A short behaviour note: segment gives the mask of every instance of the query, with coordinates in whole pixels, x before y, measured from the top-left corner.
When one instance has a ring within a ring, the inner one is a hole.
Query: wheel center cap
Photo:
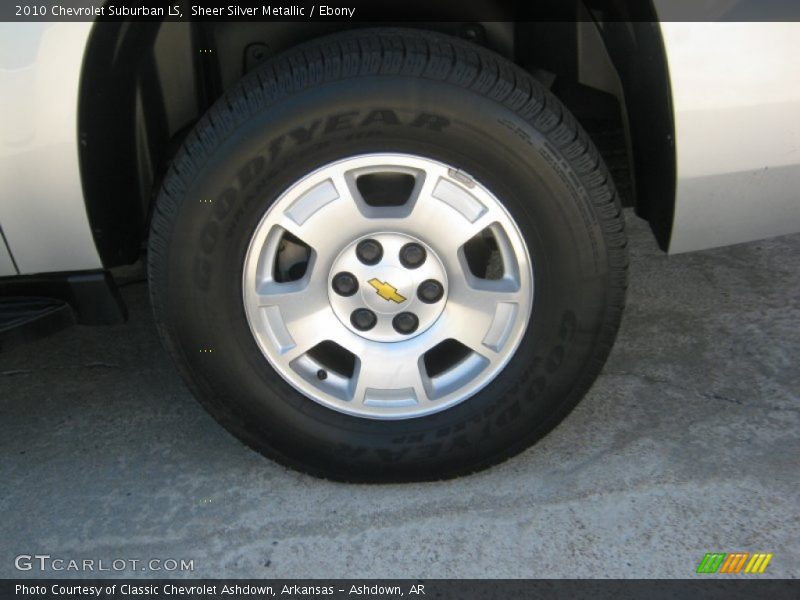
[[[404,234],[383,232],[359,238],[347,246],[335,260],[329,276],[329,299],[334,312],[344,325],[362,337],[379,342],[397,342],[409,339],[424,332],[438,319],[446,303],[447,280],[443,265],[432,249],[419,239]],[[353,277],[358,282],[357,291],[353,291],[351,285],[344,286],[341,282],[351,282]]]

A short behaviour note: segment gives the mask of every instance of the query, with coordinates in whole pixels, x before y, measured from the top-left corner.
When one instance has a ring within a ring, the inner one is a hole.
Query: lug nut
[[[424,248],[420,245],[416,243],[406,243],[401,249],[399,255],[400,261],[403,266],[409,269],[415,269],[421,266],[425,262],[427,254]]]
[[[334,276],[332,283],[333,289],[339,295],[347,297],[352,296],[358,290],[359,286],[357,278],[351,273],[342,271]]]
[[[360,242],[356,248],[356,255],[361,262],[367,265],[374,265],[380,262],[383,255],[383,249],[380,243],[372,239],[368,239]]]
[[[377,322],[377,317],[370,309],[360,308],[353,311],[350,318],[352,326],[361,331],[367,331],[373,328]]]
[[[419,320],[415,314],[408,312],[403,312],[396,315],[393,319],[392,323],[394,328],[398,333],[406,335],[413,333],[417,328],[419,324]]]
[[[432,304],[438,302],[443,296],[444,291],[442,284],[435,280],[430,279],[422,282],[419,286],[417,292],[418,297],[423,303]]]

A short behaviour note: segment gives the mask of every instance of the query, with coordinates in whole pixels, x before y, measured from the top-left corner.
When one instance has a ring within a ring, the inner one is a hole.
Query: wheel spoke
[[[328,302],[324,282],[303,285],[299,282],[281,283],[268,282],[261,285],[258,296],[258,304],[262,308],[264,320],[272,332],[273,341],[278,347],[284,361],[290,362],[323,341],[330,340],[340,342],[348,332],[340,325]]]
[[[477,289],[473,288],[463,289],[453,286],[448,304],[443,315],[443,328],[449,337],[456,340],[475,352],[492,361],[496,360],[501,354],[509,340],[513,326],[520,310],[525,308],[521,306],[521,298],[518,291],[504,290],[500,285],[495,289]]]
[[[399,348],[393,351],[376,352],[374,348],[368,348],[358,356],[359,363],[356,374],[353,398],[358,404],[396,406],[422,404],[429,400],[424,381],[425,376],[421,367],[421,352],[414,346],[403,350]]]
[[[338,253],[343,240],[351,239],[369,228],[369,222],[359,210],[342,175],[336,174],[307,190],[296,200],[284,210],[281,216],[280,224],[284,229],[310,246],[319,256],[329,258]]]
[[[284,310],[306,310],[309,305],[313,306],[320,304],[323,299],[319,297],[319,290],[313,289],[309,282],[304,280],[292,281],[294,282],[280,283],[272,281],[263,282],[257,289],[256,297],[258,306],[279,306]]]
[[[296,345],[285,353],[285,360],[289,362],[306,353],[319,344],[325,341],[332,341],[341,345],[346,344],[350,341],[350,334],[339,322],[330,307],[323,307],[311,313],[295,317],[287,323],[287,329],[295,341]]]
[[[421,191],[420,196],[404,225],[416,231],[436,230],[436,235],[427,240],[444,256],[453,257],[464,244],[491,224],[495,218],[494,211],[483,204],[476,198],[449,180],[436,173],[431,173],[428,177]]]

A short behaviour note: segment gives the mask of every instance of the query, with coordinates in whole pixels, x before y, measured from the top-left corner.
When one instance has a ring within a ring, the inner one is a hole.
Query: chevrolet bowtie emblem
[[[382,298],[388,301],[392,301],[399,304],[405,301],[405,297],[398,293],[396,288],[388,283],[383,282],[376,278],[367,281],[372,287],[376,289],[377,294]]]

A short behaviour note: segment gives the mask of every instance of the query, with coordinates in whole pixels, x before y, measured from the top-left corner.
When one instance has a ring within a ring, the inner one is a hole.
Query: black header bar
[[[800,3],[796,0],[481,0],[330,0],[325,2],[289,1],[228,0],[222,3],[209,0],[3,0],[0,4],[0,22],[124,21],[346,21],[380,23],[450,21],[461,22],[484,21],[546,21],[551,22],[584,20],[613,21],[800,21]]]

